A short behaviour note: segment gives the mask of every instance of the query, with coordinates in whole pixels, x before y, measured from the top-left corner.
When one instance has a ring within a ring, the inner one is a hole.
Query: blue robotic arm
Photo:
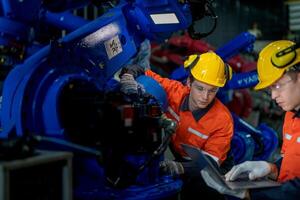
[[[3,97],[2,123],[4,128],[4,133],[7,125],[15,117],[17,121],[17,134],[21,135],[24,130],[22,120],[20,107],[16,110],[14,105],[22,105],[22,107],[28,109],[32,106],[32,102],[36,102],[35,106],[31,112],[37,113],[38,108],[47,113],[43,116],[48,116],[46,108],[42,109],[44,101],[48,102],[48,97],[51,104],[45,104],[55,107],[58,100],[53,99],[56,95],[49,95],[53,93],[58,92],[73,79],[82,79],[93,83],[98,89],[103,91],[106,82],[136,54],[140,43],[147,38],[152,39],[164,39],[174,31],[185,28],[191,23],[191,16],[188,12],[189,5],[185,3],[183,4],[176,1],[157,1],[153,2],[147,1],[121,1],[117,6],[97,19],[81,27],[59,40],[45,47],[35,54],[27,59],[23,64],[18,66],[10,73],[5,82]],[[28,120],[35,124],[43,124],[47,127],[47,120],[42,120],[42,116],[31,114]],[[161,22],[160,16],[166,13],[170,14],[173,21],[165,22]],[[34,99],[30,100],[28,105],[24,105],[24,96],[29,96]],[[61,132],[57,125],[52,127],[50,132]],[[34,91],[29,84],[30,80],[39,83],[34,85],[35,89]],[[53,116],[52,121],[57,121],[57,117]],[[43,129],[33,131],[35,132],[43,132]],[[56,109],[52,109],[51,113],[55,112]],[[32,125],[31,130],[35,126],[41,125]],[[40,89],[44,92],[39,93]],[[147,24],[146,28],[143,24]],[[42,123],[37,123],[37,120]],[[39,71],[43,68],[42,72]]]
[[[11,70],[5,80],[2,94],[1,125],[3,130],[0,134],[0,138],[10,138],[13,129],[16,136],[38,135],[76,142],[95,147],[100,142],[104,149],[103,154],[107,162],[101,167],[94,166],[96,159],[89,160],[94,164],[81,161],[78,165],[88,166],[86,172],[100,178],[96,180],[98,191],[87,197],[105,199],[109,198],[130,199],[161,199],[177,192],[181,186],[181,182],[168,179],[161,181],[158,171],[158,165],[165,142],[162,138],[161,128],[167,128],[160,122],[161,109],[152,97],[144,96],[136,102],[129,102],[115,90],[113,94],[106,92],[106,84],[114,75],[118,71],[136,55],[141,44],[145,39],[156,40],[165,40],[175,31],[188,28],[192,23],[192,17],[189,1],[165,0],[150,1],[146,0],[120,0],[118,4],[100,17],[90,22],[79,18],[68,13],[68,9],[74,6],[71,1],[63,1],[63,7],[56,10],[54,4],[42,4],[48,1],[36,1],[34,5],[26,4],[28,11],[24,11],[20,1],[3,1],[4,15],[2,19],[16,22],[29,28],[35,18],[42,20],[57,27],[67,29],[72,32],[44,47]],[[25,39],[26,33],[10,31],[9,38],[6,34],[3,40],[8,46],[11,38],[17,41],[19,34]],[[96,186],[88,177],[76,190],[75,195],[87,194],[81,186]],[[105,187],[105,178],[109,178],[113,186],[129,187],[123,191]],[[34,11],[23,22],[21,16],[30,10]],[[43,15],[38,12],[41,5],[44,10]],[[10,17],[9,13],[16,13],[15,17]],[[21,26],[15,26],[18,30],[22,30]],[[83,1],[73,1],[82,3]]]

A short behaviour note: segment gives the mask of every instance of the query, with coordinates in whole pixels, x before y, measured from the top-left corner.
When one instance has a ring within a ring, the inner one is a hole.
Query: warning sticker
[[[123,51],[122,48],[121,43],[118,36],[116,36],[108,40],[104,43],[107,54],[109,59],[113,58],[114,57]]]

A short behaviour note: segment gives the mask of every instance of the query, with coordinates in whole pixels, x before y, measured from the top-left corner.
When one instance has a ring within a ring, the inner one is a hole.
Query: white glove
[[[258,178],[264,177],[268,175],[273,179],[276,179],[278,174],[277,169],[277,167],[273,164],[269,163],[265,161],[247,161],[233,167],[229,172],[225,174],[226,181],[233,181],[238,178],[241,174],[247,173],[249,177],[250,180],[254,180]]]
[[[202,177],[207,185],[212,188],[218,191],[219,193],[228,195],[240,198],[240,199],[244,199],[247,195],[248,191],[244,189],[238,190],[233,190],[229,188],[222,182],[218,179],[214,179],[211,175],[211,174],[208,168],[204,168],[201,172]]]
[[[123,93],[127,94],[131,94],[138,93],[138,84],[134,78],[133,75],[126,73],[124,74],[123,74],[120,80],[121,85],[121,89],[120,89]]]

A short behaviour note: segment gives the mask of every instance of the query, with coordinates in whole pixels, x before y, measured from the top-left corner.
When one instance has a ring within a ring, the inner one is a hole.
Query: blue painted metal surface
[[[277,134],[274,130],[264,123],[261,123],[257,128],[262,132],[263,138],[264,152],[261,154],[255,154],[253,159],[256,160],[268,160],[272,159],[272,156],[275,151],[278,147],[278,139]]]
[[[218,49],[217,48],[216,52],[222,59],[226,61],[235,55],[236,55],[241,52],[252,52],[253,48],[253,44],[255,41],[255,36],[247,32],[243,32],[232,40],[227,43]]]
[[[258,80],[257,71],[249,71],[251,72],[238,73],[233,75],[231,80],[227,82],[227,83],[224,89],[236,89],[251,88],[255,86],[258,82]]]
[[[69,11],[64,12],[60,13],[54,13],[49,11],[45,11],[44,16],[45,17],[41,17],[44,22],[45,23],[56,27],[60,29],[64,29],[68,31],[72,31],[77,29],[88,23],[89,21],[77,16],[75,16]]]
[[[172,0],[161,0],[157,1],[143,0],[132,1],[121,0],[119,4],[97,19],[90,22],[69,13],[69,8],[74,6],[68,1],[60,2],[67,7],[51,9],[49,12],[46,7],[41,6],[41,1],[3,1],[4,15],[1,19],[0,31],[8,33],[1,35],[1,44],[10,45],[12,41],[30,42],[28,29],[34,23],[43,22],[61,29],[65,29],[72,32],[42,48],[11,70],[4,83],[1,110],[1,124],[3,129],[0,133],[0,138],[8,138],[15,128],[16,135],[21,137],[27,134],[37,134],[64,139],[67,139],[65,128],[61,122],[60,108],[65,88],[69,88],[78,83],[85,85],[82,89],[88,89],[92,88],[94,92],[104,93],[107,88],[116,89],[111,81],[115,73],[128,63],[136,54],[142,41],[146,39],[163,41],[175,31],[186,28],[190,25],[192,20],[188,4]],[[158,163],[163,158],[155,156],[150,166],[146,166],[136,179],[136,184],[122,189],[117,189],[106,183],[106,179],[102,166],[97,163],[95,158],[87,159],[75,157],[79,164],[84,165],[86,170],[75,170],[75,177],[81,184],[75,186],[75,197],[85,199],[164,199],[177,194],[182,186],[182,182],[171,177],[163,177],[158,174]],[[145,77],[137,79],[144,84],[146,89],[161,102],[162,109],[167,108],[164,90],[154,80]],[[153,15],[158,13],[172,13],[176,23],[154,23]],[[141,157],[133,159],[133,164],[143,163],[147,161],[143,156],[147,158],[154,152],[144,152]],[[85,1],[86,5],[91,1]],[[128,162],[132,161],[128,156]]]
[[[167,96],[165,91],[160,85],[160,84],[150,77],[146,76],[142,75],[144,76],[140,76],[136,79],[137,81],[138,82],[143,85],[147,93],[148,93],[154,96],[160,103],[163,110],[166,111],[167,109],[168,104],[167,100]]]
[[[235,164],[238,164],[248,160],[252,160],[253,159],[255,143],[251,135],[252,134],[246,133],[248,132],[235,131],[231,143],[231,152],[233,156]]]
[[[235,131],[246,132],[244,133],[250,134],[255,143],[254,144],[254,151],[253,156],[251,160],[268,160],[272,154],[278,147],[278,139],[275,131],[265,124],[260,125],[256,128],[252,126],[240,118],[238,117],[233,113],[232,114],[234,120],[235,130]]]

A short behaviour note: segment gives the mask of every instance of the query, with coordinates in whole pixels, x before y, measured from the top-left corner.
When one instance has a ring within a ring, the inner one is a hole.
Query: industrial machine
[[[159,163],[163,158],[163,153],[176,126],[174,122],[164,117],[163,113],[167,106],[166,95],[158,83],[149,77],[143,76],[138,77],[137,81],[144,86],[146,91],[132,95],[122,93],[119,87],[118,74],[126,64],[142,61],[134,59],[139,53],[145,40],[160,41],[167,39],[177,30],[187,30],[192,37],[197,38],[209,35],[215,28],[217,18],[212,8],[212,0],[121,0],[117,1],[99,0],[60,0],[56,1],[44,0],[24,1],[12,0],[2,0],[0,18],[0,53],[1,79],[5,80],[2,87],[1,110],[1,126],[0,139],[1,159],[10,159],[29,156],[34,151],[34,147],[50,149],[61,149],[74,152],[74,199],[168,199],[177,194],[182,185],[182,180],[159,174]],[[251,46],[254,40],[249,34],[242,34],[222,49],[217,50],[217,54],[226,59]],[[261,132],[241,125],[241,120],[236,117],[239,126],[235,134],[236,141],[234,151],[248,146],[249,132],[261,136]],[[231,89],[246,87],[256,83],[256,73],[236,75],[228,84]],[[87,5],[91,5],[105,11],[93,21],[73,14],[73,11]],[[211,17],[214,22],[213,28],[205,33],[195,32],[194,23],[205,16]],[[265,155],[265,150],[251,142],[252,147],[259,150],[248,153],[241,151],[235,151],[237,162],[252,158],[255,152]],[[275,142],[269,148],[270,153],[276,146]],[[62,29],[66,36],[60,36]],[[263,140],[263,144],[269,144],[267,140]],[[270,140],[275,138],[270,133]]]
[[[159,163],[163,158],[163,153],[176,126],[174,122],[164,117],[163,112],[166,105],[164,90],[150,77],[139,77],[138,81],[145,86],[146,92],[129,96],[121,92],[115,75],[138,54],[141,43],[146,39],[160,41],[167,39],[175,31],[186,28],[195,37],[203,37],[214,30],[203,33],[197,33],[192,24],[206,15],[213,17],[216,24],[216,17],[213,12],[211,2],[207,0],[191,1],[169,0],[142,0],[96,1],[74,0],[52,1],[48,0],[20,1],[3,0],[1,6],[2,10],[0,20],[1,40],[1,65],[5,68],[1,107],[1,144],[10,144],[1,146],[7,152],[16,152],[1,157],[4,159],[16,157],[22,152],[22,156],[29,156],[33,151],[32,144],[40,148],[69,150],[75,152],[74,167],[74,199],[165,199],[176,195],[182,184],[181,180],[159,174]],[[89,4],[106,8],[105,12],[94,20],[89,20],[73,15],[71,11]],[[64,30],[67,34],[63,37],[52,37],[59,30]],[[51,39],[50,44],[46,45],[45,39]],[[49,27],[42,27],[45,23]]]

